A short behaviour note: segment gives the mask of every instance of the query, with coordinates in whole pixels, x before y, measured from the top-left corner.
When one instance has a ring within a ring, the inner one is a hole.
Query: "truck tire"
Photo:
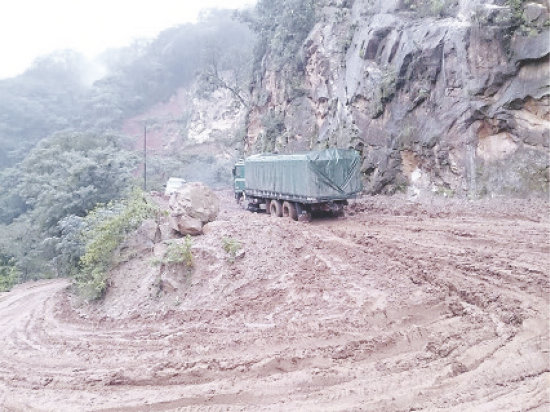
[[[270,205],[271,201],[270,199],[266,199],[266,212],[269,216],[271,214]]]
[[[270,201],[270,213],[272,216],[281,217],[282,217],[282,206],[280,201],[275,199]]]
[[[297,221],[298,219],[298,215],[297,211],[296,206],[293,202],[285,201],[282,206],[283,214],[284,217],[290,217],[292,220]]]

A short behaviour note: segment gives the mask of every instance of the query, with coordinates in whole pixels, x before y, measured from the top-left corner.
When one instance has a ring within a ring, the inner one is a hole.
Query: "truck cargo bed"
[[[355,196],[362,190],[362,186],[359,172],[360,164],[360,158],[357,152],[353,150],[333,149],[289,155],[256,155],[245,159],[245,193],[249,196],[284,199],[306,203],[314,203],[347,199]]]

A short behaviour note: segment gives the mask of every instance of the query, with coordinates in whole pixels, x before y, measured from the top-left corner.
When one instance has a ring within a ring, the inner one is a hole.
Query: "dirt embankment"
[[[38,410],[321,410],[547,410],[549,406],[549,223],[547,202],[493,200],[474,202],[434,199],[412,203],[403,198],[371,197],[350,205],[347,218],[325,218],[306,224],[243,211],[233,206],[227,193],[223,212],[204,235],[193,239],[194,268],[189,275],[184,268],[157,264],[167,247],[162,244],[148,245],[137,252],[126,251],[113,274],[113,284],[102,305],[81,305],[66,292],[67,281],[57,280],[22,285],[0,298],[0,409],[19,411]],[[223,239],[231,237],[243,245],[234,261],[222,248]]]

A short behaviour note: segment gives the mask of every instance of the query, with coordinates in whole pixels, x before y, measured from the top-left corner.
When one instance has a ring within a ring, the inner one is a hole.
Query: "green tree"
[[[137,163],[138,159],[121,149],[119,137],[106,135],[93,135],[85,133],[61,133],[42,141],[19,166],[20,180],[17,189],[19,196],[23,199],[34,224],[47,231],[55,227],[62,218],[70,215],[83,216],[98,203],[104,203],[121,196],[130,185],[132,178],[131,173]]]
[[[0,205],[11,205],[0,217],[5,229],[0,232],[0,254],[14,258],[17,266],[22,272],[22,280],[49,275],[61,275],[56,258],[59,253],[58,242],[68,241],[64,234],[69,234],[66,217],[83,217],[99,203],[104,203],[123,197],[132,185],[133,175],[137,160],[134,156],[122,149],[120,139],[115,136],[80,133],[61,133],[40,142],[16,168],[4,171],[2,174],[9,177],[9,183],[3,183],[3,190],[0,194]]]
[[[12,79],[0,80],[0,169],[12,165],[21,160],[31,147],[44,137],[51,133],[73,127],[78,125],[84,98],[87,88],[84,82],[87,63],[83,56],[73,51],[63,50],[36,59],[32,66],[23,74]]]
[[[259,0],[254,11],[241,13],[242,20],[248,23],[252,30],[257,33],[259,40],[255,50],[255,64],[258,65],[267,51],[274,62],[279,68],[289,64],[295,64],[300,55],[300,48],[316,22],[316,6],[314,0]]]
[[[0,255],[0,292],[4,292],[8,291],[16,284],[19,279],[20,275],[12,260]]]

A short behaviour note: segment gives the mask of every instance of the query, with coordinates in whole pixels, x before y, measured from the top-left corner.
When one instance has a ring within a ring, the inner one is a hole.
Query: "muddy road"
[[[411,202],[404,198],[368,197],[350,205],[346,218],[322,218],[308,224],[246,212],[235,207],[225,193],[223,211],[204,236],[193,239],[194,269],[158,266],[154,260],[164,253],[162,243],[127,254],[117,264],[104,303],[88,305],[70,295],[67,280],[53,280],[21,285],[0,297],[0,409],[12,411],[46,411],[294,410],[367,411],[452,410],[549,410],[549,317],[550,221],[547,202],[494,200],[471,202],[437,198]],[[231,238],[242,246],[234,258],[223,249],[223,240]]]

